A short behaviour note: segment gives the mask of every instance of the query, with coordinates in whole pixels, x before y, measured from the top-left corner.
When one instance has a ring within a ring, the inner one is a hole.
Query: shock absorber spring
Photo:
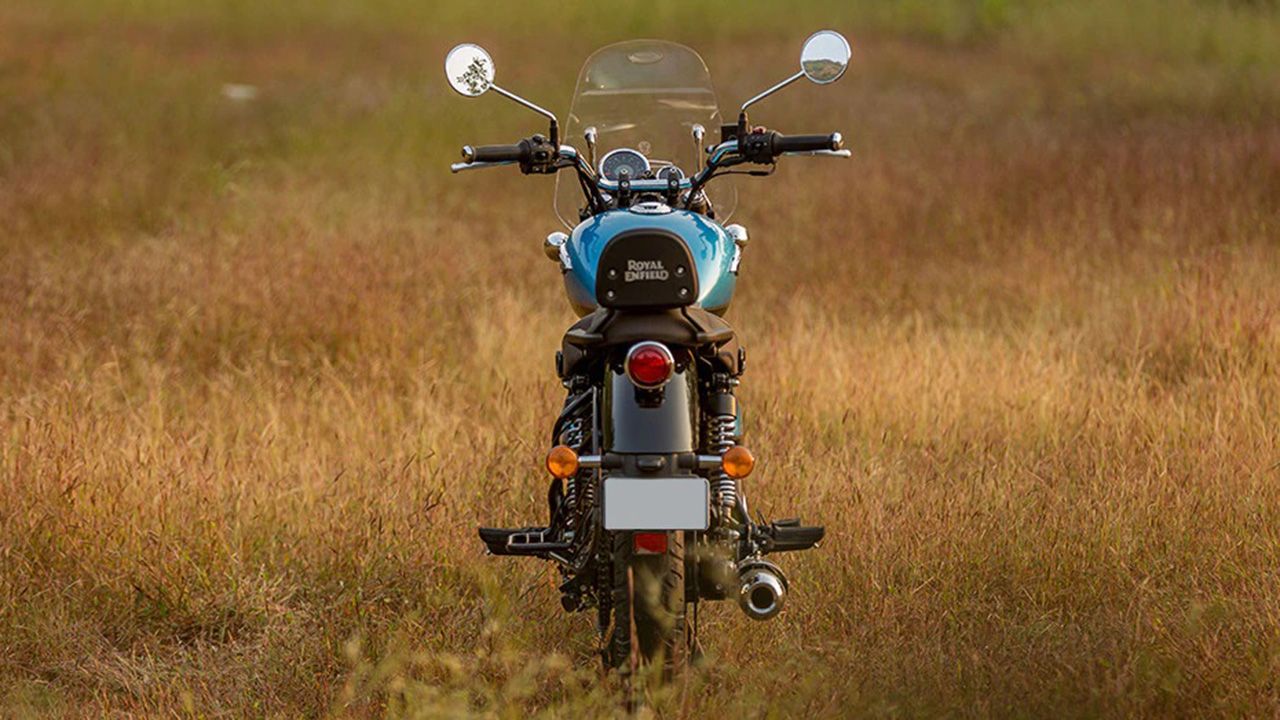
[[[592,508],[596,507],[595,493],[596,489],[596,484],[591,471],[581,471],[585,474],[580,484],[576,484],[577,490],[579,497],[579,507],[584,508],[584,512],[589,512]]]
[[[736,413],[728,412],[707,414],[705,424],[706,449],[713,455],[722,455],[733,446],[736,423]],[[726,518],[737,504],[739,488],[737,480],[730,477],[720,469],[711,474],[710,479],[713,498],[716,505],[722,508]],[[728,397],[728,402],[714,403],[731,407],[735,404],[732,394],[724,393],[719,397]]]
[[[560,442],[581,454],[585,443],[587,419],[581,415],[567,422],[560,436]],[[570,477],[566,480],[565,493],[566,524],[567,528],[572,529],[576,520],[580,490],[576,475]]]

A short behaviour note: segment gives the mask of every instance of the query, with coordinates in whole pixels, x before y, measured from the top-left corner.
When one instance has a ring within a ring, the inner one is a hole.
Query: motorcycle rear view
[[[839,133],[791,136],[748,124],[747,108],[803,77],[824,85],[841,78],[852,54],[846,38],[830,30],[813,34],[803,46],[799,71],[742,104],[735,120],[723,123],[703,60],[686,46],[658,41],[634,41],[605,47],[590,57],[580,74],[567,136],[582,138],[584,153],[563,142],[556,115],[496,85],[493,59],[478,45],[459,44],[445,58],[448,81],[459,94],[475,98],[491,90],[549,119],[548,131],[508,145],[464,146],[454,172],[514,164],[525,174],[574,173],[558,180],[557,211],[571,231],[548,234],[543,251],[559,267],[569,303],[581,318],[565,332],[555,365],[567,397],[552,430],[546,461],[549,519],[545,525],[478,530],[490,554],[528,556],[555,562],[562,576],[562,604],[566,611],[595,610],[605,665],[628,678],[647,664],[669,677],[698,645],[695,609],[703,602],[733,598],[753,620],[769,620],[783,610],[790,587],[783,572],[769,554],[813,548],[825,533],[796,519],[752,519],[742,483],[754,470],[755,458],[746,447],[737,395],[747,353],[726,319],[749,236],[744,227],[726,223],[734,196],[711,182],[730,173],[768,175],[781,156],[849,157]],[[718,143],[708,140],[708,126],[719,133]]]

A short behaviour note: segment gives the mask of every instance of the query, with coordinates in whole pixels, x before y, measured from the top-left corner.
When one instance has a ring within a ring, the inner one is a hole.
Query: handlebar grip
[[[523,142],[515,145],[485,145],[474,147],[468,145],[463,147],[462,152],[463,160],[468,163],[479,162],[527,162],[529,152],[528,143]]]
[[[824,150],[840,150],[843,146],[843,140],[840,133],[832,133],[828,135],[793,135],[789,136],[774,132],[772,137],[771,148],[775,156],[788,152],[808,152]]]

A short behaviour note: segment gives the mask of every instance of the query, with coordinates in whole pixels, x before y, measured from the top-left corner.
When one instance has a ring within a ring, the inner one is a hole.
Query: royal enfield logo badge
[[[624,274],[624,282],[629,283],[636,281],[666,281],[670,275],[660,260],[628,260],[626,270]]]

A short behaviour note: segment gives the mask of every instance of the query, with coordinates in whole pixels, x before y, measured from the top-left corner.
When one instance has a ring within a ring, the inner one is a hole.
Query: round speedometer
[[[607,153],[601,158],[599,170],[602,177],[612,181],[618,181],[625,170],[628,179],[635,180],[646,176],[650,170],[650,165],[647,158],[636,150],[625,148],[620,148]]]

